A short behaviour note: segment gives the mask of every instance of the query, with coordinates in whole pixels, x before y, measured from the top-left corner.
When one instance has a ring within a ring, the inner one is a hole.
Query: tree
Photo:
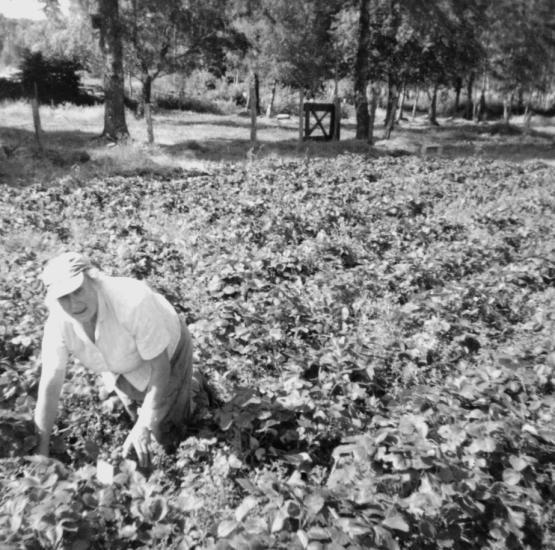
[[[226,30],[221,3],[214,0],[192,0],[185,2],[170,0],[121,0],[121,14],[122,34],[126,50],[125,59],[130,71],[140,79],[142,86],[141,101],[145,108],[149,142],[153,142],[152,120],[150,114],[150,107],[153,82],[162,74],[180,69],[188,72],[194,67],[203,67],[213,72],[222,74],[226,48],[231,48],[233,39]]]
[[[20,52],[25,49],[34,52],[40,51],[44,56],[49,57],[71,59],[79,63],[89,72],[96,75],[102,74],[102,63],[98,40],[94,38],[89,14],[80,9],[76,9],[68,18],[61,15],[52,15],[45,20],[31,21],[24,27],[20,29],[15,37],[16,45]]]
[[[355,88],[355,106],[357,110],[357,138],[372,140],[376,106],[380,87],[385,83],[387,90],[387,106],[385,122],[387,138],[390,134],[394,123],[399,90],[414,80],[417,53],[415,33],[410,24],[409,15],[403,4],[395,0],[373,0],[362,6],[362,2],[357,3],[356,8],[348,7],[337,17],[334,29],[334,36],[337,48],[342,51],[345,60],[351,59],[351,65]],[[361,105],[356,101],[367,101],[367,89],[371,91],[370,110],[366,118],[367,106]],[[356,23],[354,17],[356,11]]]
[[[8,19],[0,15],[0,66],[16,67],[20,61],[20,55],[24,47],[23,39],[33,22],[23,20],[23,21]]]
[[[491,39],[488,50],[489,58],[489,67],[497,88],[503,96],[504,110],[504,119],[507,124],[510,119],[513,99],[526,97],[527,126],[529,122],[532,96],[535,91],[543,91],[548,81],[547,75],[552,74],[555,61],[555,15],[552,4],[549,0],[514,0],[501,2],[492,9]]]
[[[377,77],[386,80],[388,87],[388,101],[386,119],[386,138],[390,135],[395,120],[394,113],[399,88],[403,89],[408,85],[423,87],[429,91],[430,102],[428,115],[429,121],[433,124],[437,124],[436,112],[437,96],[440,87],[459,84],[459,91],[462,81],[461,74],[478,65],[482,52],[477,41],[480,27],[476,23],[479,13],[478,7],[483,0],[445,0],[401,2],[394,0],[382,1],[374,19],[374,34],[373,49],[380,55],[370,61],[377,66]]]
[[[287,0],[262,0],[258,3],[247,0],[236,0],[231,15],[235,28],[244,35],[250,46],[247,59],[252,81],[257,73],[261,73],[268,79],[290,86],[299,91],[299,115],[302,120],[302,99],[305,94],[315,94],[319,89],[324,79],[331,77],[334,71],[334,61],[330,31],[334,15],[339,9],[340,3],[336,0],[305,0],[294,2]],[[301,126],[299,127],[299,138],[302,134]]]
[[[123,52],[121,25],[119,17],[119,11],[118,0],[98,0],[98,12],[96,16],[96,25],[100,30],[100,45],[104,64],[103,73],[105,100],[104,123],[103,136],[118,141],[129,136],[125,118],[124,93]]]
[[[369,81],[370,45],[370,6],[371,0],[360,0],[359,9],[358,40],[355,65],[354,68],[354,88],[356,119],[356,139],[368,140],[370,135],[370,118],[368,108],[367,89]]]
[[[96,12],[91,14],[92,22],[92,27],[99,30],[99,42],[102,59],[105,102],[103,136],[115,141],[127,138],[129,134],[125,118],[123,64],[123,50],[118,0],[96,0]],[[54,19],[60,17],[58,0],[42,0],[50,17]],[[75,11],[90,9],[88,0],[75,0],[70,8]]]
[[[80,77],[77,72],[81,69],[81,65],[74,60],[61,57],[46,57],[40,52],[32,52],[28,50],[23,53],[23,59],[20,65],[20,71],[19,78],[26,96],[30,98],[35,97],[35,92],[40,103],[51,103],[76,102],[79,95]]]

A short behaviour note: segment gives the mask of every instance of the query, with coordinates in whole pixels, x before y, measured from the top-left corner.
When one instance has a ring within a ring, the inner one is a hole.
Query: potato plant
[[[475,160],[433,160],[345,155],[335,159],[271,160],[215,165],[203,172],[144,173],[83,181],[76,172],[48,186],[4,187],[0,207],[0,493],[0,538],[9,549],[61,548],[70,550],[146,548],[285,549],[530,549],[555,547],[555,489],[554,366],[548,357],[553,347],[555,311],[555,171],[541,164],[516,165]],[[40,338],[46,312],[38,276],[46,259],[65,248],[83,251],[107,272],[146,279],[174,304],[194,334],[196,363],[208,373],[223,404],[198,414],[187,439],[169,453],[158,448],[152,468],[144,470],[118,453],[130,424],[118,402],[81,365],[71,365],[65,386],[50,459],[36,458],[32,416],[40,368]]]

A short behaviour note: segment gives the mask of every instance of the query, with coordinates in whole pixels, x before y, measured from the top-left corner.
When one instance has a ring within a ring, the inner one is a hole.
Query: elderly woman
[[[135,421],[123,447],[124,456],[134,447],[140,466],[147,466],[150,462],[151,434],[160,442],[163,434],[180,433],[189,418],[192,408],[192,344],[189,332],[167,300],[150,288],[145,282],[125,277],[110,277],[96,270],[83,255],[69,251],[54,258],[45,267],[42,278],[46,287],[49,315],[45,325],[42,346],[42,368],[35,414],[35,421],[39,436],[39,453],[48,455],[50,438],[55,420],[69,353],[73,354],[85,366],[102,376],[110,389],[116,392]],[[140,405],[136,414],[132,404]]]

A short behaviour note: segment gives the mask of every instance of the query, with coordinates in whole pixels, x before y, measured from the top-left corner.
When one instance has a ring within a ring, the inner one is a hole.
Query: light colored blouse
[[[166,350],[170,360],[179,342],[181,330],[178,314],[165,298],[148,287],[145,282],[125,277],[113,277],[100,274],[92,280],[98,295],[98,308],[94,344],[80,324],[69,315],[56,303],[52,305],[44,330],[42,345],[42,368],[43,376],[65,369],[70,352],[89,369],[101,374],[109,390],[113,389],[117,376],[121,374],[141,392],[147,388],[151,374],[151,360]]]

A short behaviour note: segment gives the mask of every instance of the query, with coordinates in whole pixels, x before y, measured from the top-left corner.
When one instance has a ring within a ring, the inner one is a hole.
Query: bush
[[[21,83],[17,81],[6,78],[0,78],[0,101],[7,100],[16,100],[21,98],[23,94]]]
[[[65,102],[77,103],[81,95],[80,90],[80,77],[76,72],[81,69],[80,64],[74,60],[57,57],[45,58],[41,52],[31,52],[27,50],[23,55],[23,60],[20,66],[19,80],[21,81],[23,92],[26,97],[33,97],[35,93],[35,85],[40,103],[52,103],[57,104]]]
[[[170,110],[176,110],[191,111],[199,113],[218,114],[222,114],[221,109],[215,104],[208,100],[186,96],[167,95],[165,96],[160,96],[155,98],[154,103],[158,108]]]

